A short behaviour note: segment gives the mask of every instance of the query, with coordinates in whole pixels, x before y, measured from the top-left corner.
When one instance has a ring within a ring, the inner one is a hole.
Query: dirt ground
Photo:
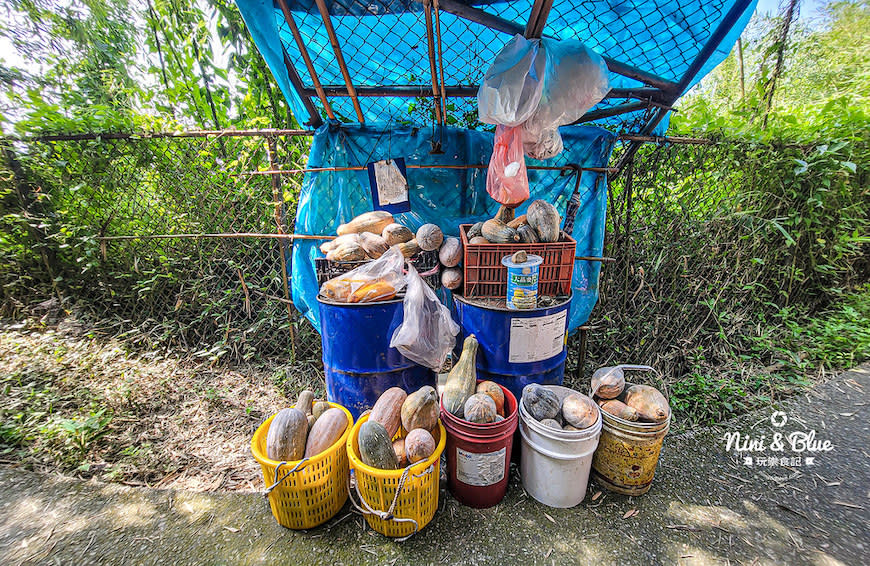
[[[145,486],[197,491],[252,491],[261,479],[259,467],[250,455],[249,443],[255,429],[266,418],[290,402],[284,394],[308,386],[323,394],[322,374],[314,370],[306,373],[294,368],[293,375],[281,368],[235,371],[182,361],[160,352],[134,353],[121,342],[96,338],[80,328],[63,323],[55,329],[19,323],[0,327],[0,389],[4,398],[0,411],[0,463],[21,465],[30,470],[58,472],[68,476],[118,482],[130,486]]]

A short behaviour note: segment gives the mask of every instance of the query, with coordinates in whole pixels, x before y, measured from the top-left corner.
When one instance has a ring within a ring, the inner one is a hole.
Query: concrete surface
[[[421,533],[401,544],[373,532],[347,506],[328,524],[304,533],[285,529],[276,524],[263,497],[252,494],[205,494],[133,488],[66,479],[6,467],[0,468],[0,562],[7,564],[435,564],[804,564],[870,564],[868,509],[870,502],[870,463],[867,404],[870,381],[870,364],[843,374],[779,408],[788,420],[782,427],[782,414],[771,419],[772,409],[744,416],[720,427],[698,430],[680,437],[668,437],[651,492],[638,498],[609,494],[591,483],[585,501],[573,509],[549,509],[526,496],[514,467],[506,499],[493,509],[477,510],[459,505],[442,486],[439,513]],[[830,441],[832,450],[813,453],[814,463],[806,465],[807,452],[793,452],[787,443],[782,452],[767,450],[753,454],[753,466],[727,450],[725,434],[736,432],[770,444],[774,433],[815,432],[815,442]],[[775,466],[767,465],[772,454],[778,458]],[[802,458],[798,466],[790,458]]]

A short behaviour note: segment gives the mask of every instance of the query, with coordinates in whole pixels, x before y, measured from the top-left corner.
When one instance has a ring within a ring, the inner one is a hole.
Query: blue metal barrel
[[[398,386],[411,393],[426,385],[436,387],[436,376],[432,371],[409,360],[389,345],[392,335],[403,319],[403,304],[401,298],[383,302],[350,304],[333,302],[318,296],[324,369],[326,378],[328,400],[345,406],[356,420],[363,411],[371,408],[382,393],[391,387]]]
[[[509,389],[519,401],[524,386],[530,383],[561,385],[563,381],[565,362],[567,356],[566,333],[570,300],[553,307],[519,310],[486,306],[454,294],[455,317],[461,328],[461,339],[474,333],[479,343],[476,365],[479,379],[494,381]],[[462,341],[456,343],[461,346]]]

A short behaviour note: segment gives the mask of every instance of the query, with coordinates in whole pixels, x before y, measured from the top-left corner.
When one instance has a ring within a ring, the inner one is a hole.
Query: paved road
[[[584,563],[617,564],[869,564],[870,457],[867,402],[870,389],[870,364],[843,374],[777,409],[783,411],[771,420],[772,409],[745,416],[726,425],[667,439],[653,489],[641,498],[612,495],[591,484],[585,502],[570,510],[549,509],[527,497],[514,471],[507,498],[494,509],[476,510],[461,506],[442,489],[439,514],[421,533],[403,544],[393,542],[364,527],[363,519],[346,508],[327,525],[307,532],[294,532],[276,525],[263,498],[252,494],[205,494],[133,488],[40,475],[8,467],[0,468],[0,562],[11,564],[174,564],[311,564],[561,564]],[[803,433],[805,439],[814,429],[816,449],[826,440],[832,444],[831,451],[796,452],[786,443],[782,450],[753,453],[753,464],[727,450],[726,435],[734,432],[770,443],[775,432]]]

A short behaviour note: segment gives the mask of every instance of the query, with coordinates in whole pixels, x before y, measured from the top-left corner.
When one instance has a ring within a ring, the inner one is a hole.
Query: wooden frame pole
[[[339,67],[345,81],[348,94],[351,97],[355,112],[360,123],[364,123],[365,121],[356,92],[354,87],[339,43],[326,5],[324,0],[315,0],[320,13]]]

